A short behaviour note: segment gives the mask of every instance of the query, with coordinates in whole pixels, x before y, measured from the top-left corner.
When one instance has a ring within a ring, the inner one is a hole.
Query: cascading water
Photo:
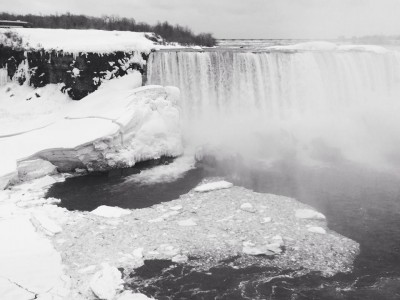
[[[148,84],[172,85],[181,88],[181,93],[185,138],[188,144],[200,145],[209,144],[258,157],[271,157],[286,152],[308,152],[308,156],[315,154],[315,148],[322,148],[326,150],[326,146],[340,150],[342,156],[362,162],[378,163],[388,165],[395,157],[400,144],[399,100],[400,96],[400,53],[393,51],[386,51],[379,53],[371,51],[283,51],[259,52],[258,53],[229,51],[193,52],[155,52],[150,57],[148,65]]]

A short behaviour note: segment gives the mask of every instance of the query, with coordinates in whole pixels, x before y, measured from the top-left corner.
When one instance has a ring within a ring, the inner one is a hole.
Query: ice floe
[[[321,220],[325,220],[326,218],[323,214],[314,210],[308,209],[299,209],[295,211],[295,214],[296,218],[303,219],[310,219]]]

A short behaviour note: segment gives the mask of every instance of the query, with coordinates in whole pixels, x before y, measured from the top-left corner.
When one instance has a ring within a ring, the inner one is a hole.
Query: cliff
[[[110,32],[98,30],[71,30],[49,29],[27,29],[0,29],[0,69],[6,69],[8,80],[14,80],[21,84],[27,83],[36,88],[52,83],[57,84],[63,84],[62,91],[67,93],[73,100],[79,100],[96,90],[101,85],[102,81],[126,75],[130,70],[137,70],[143,75],[146,63],[149,54],[161,38],[149,33],[123,32]]]

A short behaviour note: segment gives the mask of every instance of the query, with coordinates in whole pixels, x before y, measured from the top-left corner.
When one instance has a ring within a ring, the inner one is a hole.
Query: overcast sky
[[[175,24],[187,25],[195,32],[212,32],[218,38],[334,38],[343,35],[348,37],[375,34],[400,34],[400,0],[0,0],[0,11],[23,13],[40,13],[44,14],[69,12],[97,16],[115,14],[126,17],[132,17],[139,21],[153,23],[166,20]]]

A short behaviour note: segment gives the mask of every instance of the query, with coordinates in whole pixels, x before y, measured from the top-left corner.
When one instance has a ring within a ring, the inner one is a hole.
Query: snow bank
[[[0,29],[0,44],[12,47],[21,47],[25,49],[52,51],[50,50],[62,51],[70,53],[88,52],[101,53],[109,53],[117,51],[126,51],[124,52],[138,51],[148,53],[155,47],[155,43],[145,37],[153,33],[147,33],[124,31],[83,30],[69,29],[53,29],[31,28],[13,28],[11,29]]]
[[[6,135],[12,135],[31,130],[44,127],[65,116],[69,106],[72,102],[68,95],[62,93],[60,84],[49,84],[41,88],[36,89],[27,85],[20,85],[15,82],[9,82],[2,86],[0,83],[0,138]]]
[[[40,158],[50,161],[60,169],[68,169],[78,167],[86,167],[90,169],[105,169],[115,167],[125,167],[132,166],[138,161],[158,158],[165,155],[172,156],[179,156],[182,152],[182,148],[177,94],[176,89],[164,88],[160,86],[150,86],[133,89],[141,84],[141,77],[137,71],[123,77],[111,80],[103,85],[100,89],[78,102],[61,100],[57,106],[49,105],[49,111],[43,110],[42,114],[37,114],[38,110],[30,108],[36,105],[28,106],[18,105],[20,109],[10,113],[3,113],[14,117],[0,119],[0,127],[4,136],[0,136],[0,145],[2,152],[0,159],[0,178],[12,177],[15,173],[17,161],[32,158]],[[12,125],[16,113],[29,116],[26,121],[21,119],[21,127],[25,131],[16,133]],[[11,100],[1,98],[0,107],[5,111]],[[40,98],[33,100],[38,105],[46,106],[46,102]],[[38,128],[38,124],[44,126]],[[29,110],[33,111],[31,116]]]

